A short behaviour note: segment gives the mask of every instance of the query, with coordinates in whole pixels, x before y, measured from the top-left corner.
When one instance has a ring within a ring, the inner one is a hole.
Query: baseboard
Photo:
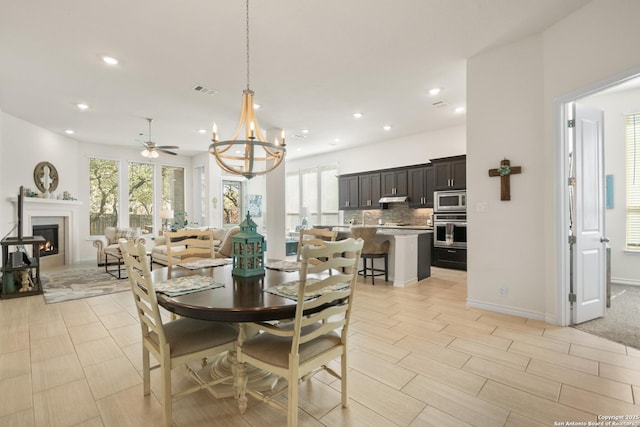
[[[612,283],[626,285],[636,286],[640,286],[640,280],[630,279],[612,277],[611,280]]]
[[[496,312],[504,314],[512,315],[535,320],[546,321],[546,317],[544,313],[531,311],[527,310],[518,309],[506,306],[467,299],[467,304],[471,307],[477,308],[489,311]]]

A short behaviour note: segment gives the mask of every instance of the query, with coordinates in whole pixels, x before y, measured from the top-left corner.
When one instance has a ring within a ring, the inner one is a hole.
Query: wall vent
[[[202,85],[195,85],[193,88],[194,91],[207,95],[213,95],[217,93],[218,93],[218,91],[214,89],[209,88]]]
[[[437,101],[433,103],[432,102],[432,106],[436,108],[442,108],[448,106],[448,104],[446,101],[442,100],[438,101]]]

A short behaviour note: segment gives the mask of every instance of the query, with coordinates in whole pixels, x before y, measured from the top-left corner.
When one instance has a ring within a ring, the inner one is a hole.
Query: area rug
[[[98,267],[94,266],[90,267],[84,267],[68,269],[59,272],[45,273],[41,273],[41,280],[43,287],[44,298],[47,303],[56,303],[64,301],[100,296],[130,290],[130,285],[127,279],[117,279],[105,272],[104,267]]]
[[[578,329],[640,350],[640,286],[632,286],[628,285],[612,284],[611,289],[611,307],[606,310],[605,317],[592,320],[575,326]]]

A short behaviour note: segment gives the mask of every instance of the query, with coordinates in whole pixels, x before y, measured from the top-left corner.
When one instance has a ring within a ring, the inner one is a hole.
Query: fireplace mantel
[[[32,234],[32,218],[37,217],[63,217],[65,224],[65,264],[72,264],[79,261],[79,241],[78,220],[79,208],[83,203],[80,201],[75,201],[52,199],[48,199],[29,197],[23,197],[23,235],[28,236]],[[9,199],[17,207],[17,196]]]

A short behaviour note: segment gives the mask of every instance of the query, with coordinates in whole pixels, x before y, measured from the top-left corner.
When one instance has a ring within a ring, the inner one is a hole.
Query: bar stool
[[[359,275],[364,276],[365,280],[370,275],[372,280],[372,285],[375,285],[374,277],[384,275],[387,282],[388,280],[388,256],[390,244],[389,239],[379,243],[375,241],[375,235],[378,229],[374,227],[351,227],[351,232],[354,239],[363,238],[364,244],[361,254],[363,262],[363,269],[358,271]],[[374,260],[377,258],[384,258],[384,269],[374,268]],[[368,266],[368,260],[371,260],[371,267]]]

